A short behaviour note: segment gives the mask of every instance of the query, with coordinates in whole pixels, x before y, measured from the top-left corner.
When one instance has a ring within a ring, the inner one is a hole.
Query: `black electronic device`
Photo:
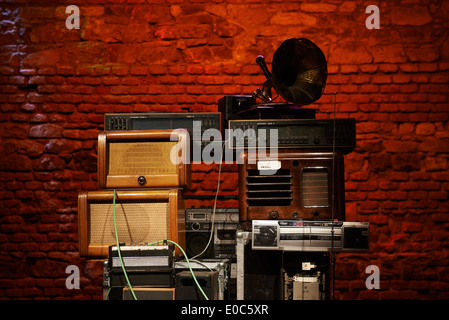
[[[113,245],[109,247],[108,267],[111,272],[123,272],[122,261],[126,271],[169,271],[174,269],[174,245],[170,243],[169,244],[153,245],[143,244]]]
[[[276,143],[278,148],[333,148],[334,146],[345,154],[350,152],[355,148],[356,142],[356,124],[354,118],[346,118],[342,119],[287,119],[233,120],[229,121],[229,128],[228,137],[230,147],[234,149],[239,148],[251,149],[252,148],[269,147],[272,145],[271,140]]]
[[[196,284],[190,271],[181,271],[176,274],[176,300],[205,300],[205,298],[198,288],[197,284]],[[218,280],[218,271],[211,271],[207,270],[197,271],[194,272],[196,280],[209,300],[218,300],[219,289]]]
[[[217,112],[197,112],[163,113],[149,112],[147,113],[106,113],[104,117],[104,131],[123,131],[144,130],[187,129],[190,140],[190,159],[187,161],[200,161],[203,150],[207,145],[212,144],[221,143],[223,135],[222,126],[221,113]],[[216,138],[220,135],[220,139]]]
[[[215,209],[215,216],[213,208],[208,208],[192,208],[186,209],[186,250],[189,257],[195,256],[201,253],[206,247],[209,242],[209,247],[200,258],[235,258],[236,231],[239,225],[239,208],[225,208],[221,207]],[[212,229],[213,231],[211,242],[209,241]]]
[[[369,222],[325,221],[282,220],[253,220],[252,234],[252,248],[263,250],[298,251],[323,252],[337,251],[340,252],[367,252],[369,249]]]
[[[208,297],[209,299],[224,300],[230,299],[231,279],[232,262],[228,259],[195,259],[187,263],[187,261],[175,261],[176,277],[176,300],[189,300],[204,299],[203,294],[199,291],[198,287],[193,278],[192,273],[193,273],[203,291]]]
[[[262,104],[257,104],[246,110],[240,111],[234,118],[228,120],[254,119],[252,120],[259,119],[315,119],[317,108],[304,107],[295,105],[291,103],[260,103]]]
[[[256,104],[256,99],[251,96],[246,96],[239,95],[235,96],[224,96],[218,100],[218,110],[221,114],[222,124],[222,128],[226,130],[228,123],[229,120],[240,119],[239,113],[246,110],[250,109],[254,105]]]
[[[104,131],[111,131],[145,130],[178,129],[187,129],[191,139],[198,141],[202,139],[202,135],[206,129],[215,129],[221,131],[221,114],[217,112],[200,112],[162,113],[149,112],[147,113],[106,113],[104,121]]]
[[[109,255],[107,265],[109,288],[124,288],[128,286],[128,281],[134,286],[151,286],[171,288],[175,283],[175,268],[174,264],[175,260],[175,252],[173,244],[170,243],[166,244],[155,245],[143,244],[123,244],[118,246],[114,245],[109,247]],[[126,276],[124,270],[126,271]]]

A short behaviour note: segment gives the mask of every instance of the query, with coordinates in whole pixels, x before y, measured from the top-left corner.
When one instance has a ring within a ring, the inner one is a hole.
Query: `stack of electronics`
[[[237,299],[247,300],[258,299],[328,299],[332,297],[333,253],[338,252],[364,252],[369,250],[369,223],[345,221],[344,156],[353,151],[356,145],[355,118],[316,119],[316,109],[305,107],[319,99],[323,93],[327,77],[327,64],[323,53],[311,40],[294,38],[285,40],[274,54],[270,74],[261,55],[256,60],[266,77],[263,87],[250,96],[225,96],[218,101],[218,112],[145,113],[105,114],[105,129],[98,137],[98,178],[101,191],[79,193],[80,234],[80,254],[90,258],[108,258],[105,263],[104,282],[110,298],[165,299],[229,299],[230,278],[237,279]],[[216,207],[184,208],[185,191],[190,188],[191,162],[199,161],[212,150],[210,143],[218,145],[220,165],[225,153],[233,156],[238,165],[238,208]],[[272,99],[272,88],[278,96]],[[286,102],[274,102],[279,97]],[[216,140],[217,131],[222,139]]]
[[[272,75],[268,70],[261,55],[256,61],[261,67],[267,79],[262,89],[253,94],[261,99],[261,103],[229,119],[230,134],[228,138],[233,149],[243,148],[239,160],[239,208],[241,229],[238,234],[237,257],[238,282],[237,295],[238,299],[284,299],[288,300],[305,299],[319,300],[333,298],[333,284],[334,252],[348,251],[363,252],[368,250],[369,223],[345,222],[344,156],[354,150],[356,144],[355,119],[345,118],[316,119],[312,109],[304,107],[320,98],[323,93],[327,77],[327,64],[323,53],[312,41],[305,39],[287,39],[275,52],[272,63]],[[286,103],[272,103],[271,88],[275,89],[278,95],[285,99]]]
[[[129,245],[123,244],[118,246],[114,245],[109,247],[109,258],[104,264],[103,286],[105,299],[112,300],[220,300],[229,299],[229,281],[230,265],[229,260],[205,259],[198,261],[189,261],[176,258],[174,244],[163,242],[158,245],[151,245],[147,244],[139,245],[133,244]]]
[[[193,260],[186,266],[179,264],[188,259],[186,252],[186,212],[184,202],[184,193],[191,187],[191,167],[188,150],[190,146],[190,134],[184,124],[179,124],[180,128],[165,127],[159,117],[157,125],[130,131],[126,125],[113,127],[98,134],[98,179],[100,191],[80,192],[78,199],[79,227],[79,247],[81,256],[91,259],[107,259],[104,270],[104,288],[108,299],[201,299],[224,299],[227,295],[227,279],[231,264],[225,259],[211,259],[200,264]],[[208,124],[213,122],[213,118],[201,116]],[[168,115],[173,123],[173,115],[161,114],[161,119]]]

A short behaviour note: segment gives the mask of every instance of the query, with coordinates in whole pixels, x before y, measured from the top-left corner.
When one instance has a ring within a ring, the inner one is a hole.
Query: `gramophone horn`
[[[300,38],[292,38],[284,41],[275,52],[272,63],[272,77],[273,85],[279,95],[289,102],[301,105],[306,105],[312,103],[320,98],[324,90],[327,78],[327,64],[324,54],[318,46],[308,39]]]

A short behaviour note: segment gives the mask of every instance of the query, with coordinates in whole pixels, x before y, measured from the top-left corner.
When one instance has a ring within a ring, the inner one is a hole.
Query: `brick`
[[[407,61],[407,58],[403,49],[402,45],[398,44],[384,44],[372,46],[372,51],[375,63],[403,63]]]
[[[379,66],[379,70],[385,73],[395,73],[400,68],[395,64],[380,64]]]
[[[429,12],[427,7],[414,5],[415,6],[408,5],[404,5],[392,9],[388,16],[392,24],[401,25],[408,25],[419,26],[424,25],[432,21],[432,17]]]
[[[446,141],[441,139],[437,139],[433,137],[427,137],[420,145],[420,149],[425,152],[448,152],[449,148],[449,142]]]
[[[388,84],[392,82],[391,76],[382,74],[378,75],[373,75],[372,80],[373,83],[380,84]]]
[[[355,65],[341,65],[340,68],[341,73],[346,74],[353,73],[357,73],[358,69],[359,68]]]
[[[316,13],[327,13],[336,11],[337,7],[336,5],[324,3],[303,3],[299,6],[302,11]],[[348,5],[344,7],[348,8]]]
[[[414,153],[407,153],[403,152],[405,153],[400,153],[393,156],[392,157],[392,166],[395,170],[400,171],[406,171],[408,172],[414,170],[419,170],[421,167],[422,156],[420,154]]]
[[[276,25],[297,25],[312,26],[316,25],[317,21],[317,20],[314,15],[305,14],[300,12],[278,12],[270,18],[270,23]]]
[[[33,161],[33,166],[34,170],[41,171],[46,171],[61,170],[65,168],[65,162],[60,158],[54,155],[47,155],[39,159],[37,159]]]
[[[332,50],[329,56],[329,60],[334,64],[352,64],[356,65],[361,64],[368,64],[373,62],[373,57],[369,51],[358,43],[343,43]]]
[[[418,145],[420,145],[416,142],[410,141],[390,140],[392,141],[384,141],[384,144],[386,151],[396,153],[416,152],[418,149]]]
[[[57,138],[61,137],[62,132],[62,128],[59,126],[51,124],[44,124],[40,125],[34,126],[30,128],[29,136],[32,138]]]
[[[423,228],[422,224],[418,223],[404,223],[403,226],[403,232],[408,233],[414,233],[421,232]]]

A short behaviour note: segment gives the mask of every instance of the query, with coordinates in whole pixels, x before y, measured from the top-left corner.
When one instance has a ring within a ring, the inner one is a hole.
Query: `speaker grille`
[[[271,205],[284,206],[289,206],[292,201],[292,177],[289,169],[279,169],[276,174],[270,175],[262,175],[259,170],[248,170],[247,181],[247,206],[267,206]]]
[[[170,154],[173,147],[175,147],[177,142],[158,142],[153,141],[149,142],[118,142],[109,144],[109,175],[126,175],[133,174],[140,175],[163,174],[177,174],[177,166],[170,160]]]
[[[134,203],[116,203],[116,217],[118,238],[119,242],[132,243],[147,243],[160,240],[169,239],[170,230],[169,217],[169,204],[166,202],[144,203]],[[90,234],[90,244],[112,244],[116,243],[113,212],[113,205],[110,203],[92,203],[90,206],[90,223],[91,227]]]

